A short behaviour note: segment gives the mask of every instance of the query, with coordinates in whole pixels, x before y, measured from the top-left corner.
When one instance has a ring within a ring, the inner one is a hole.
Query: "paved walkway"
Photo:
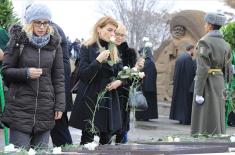
[[[159,140],[159,138],[163,139],[168,136],[188,136],[189,138],[190,129],[190,125],[180,125],[177,121],[169,120],[167,116],[162,116],[160,115],[159,119],[155,119],[147,122],[137,121],[131,121],[131,128],[128,134],[129,142],[130,143],[148,143],[155,142]],[[80,141],[81,131],[73,128],[70,128],[71,133],[74,144],[79,144]],[[2,130],[0,130],[0,147],[1,149],[4,145],[4,141],[3,134]],[[231,135],[235,133],[235,127],[228,127],[227,132],[227,134]]]

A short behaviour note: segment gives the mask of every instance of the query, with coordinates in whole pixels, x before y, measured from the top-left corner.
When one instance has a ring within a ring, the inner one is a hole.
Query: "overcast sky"
[[[39,2],[46,3],[52,11],[53,21],[62,27],[68,37],[69,36],[73,41],[76,38],[83,38],[87,39],[90,35],[90,31],[95,22],[102,16],[98,11],[98,3],[106,0],[35,0],[33,1]],[[170,12],[182,10],[189,9],[201,10],[207,12],[214,12],[220,10],[231,12],[235,13],[235,10],[225,6],[222,0],[162,0],[160,6],[159,4],[159,9],[167,4]],[[13,3],[15,11],[22,19],[24,12],[25,6],[33,0],[31,0],[13,0]]]

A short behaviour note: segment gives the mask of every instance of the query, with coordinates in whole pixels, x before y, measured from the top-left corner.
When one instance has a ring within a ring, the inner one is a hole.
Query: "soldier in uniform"
[[[194,96],[192,108],[192,120],[191,133],[192,135],[205,134],[225,134],[225,88],[224,81],[230,81],[232,74],[231,69],[231,62],[230,58],[231,56],[230,47],[228,43],[223,39],[223,36],[219,30],[221,26],[225,24],[226,19],[224,15],[216,13],[207,13],[205,16],[205,29],[207,34],[200,39],[197,45],[197,58],[196,56],[197,64],[197,68],[195,81]]]

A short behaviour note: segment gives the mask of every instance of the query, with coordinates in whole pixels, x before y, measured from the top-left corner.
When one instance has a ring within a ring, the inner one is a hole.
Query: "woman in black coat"
[[[144,50],[146,51],[145,56],[145,61],[143,71],[145,74],[142,85],[142,89],[143,93],[146,98],[148,104],[148,108],[147,111],[136,111],[136,120],[147,121],[150,119],[154,119],[158,118],[158,114],[157,97],[157,87],[156,89],[157,72],[156,67],[154,62],[152,52],[150,48],[148,47],[144,47],[148,49]],[[142,50],[139,52],[143,52],[143,48]]]
[[[114,37],[117,26],[117,22],[111,17],[105,16],[97,21],[94,27],[93,32],[92,38],[85,42],[85,43],[81,48],[81,52],[79,68],[78,73],[79,83],[78,87],[77,96],[75,100],[73,111],[72,111],[69,123],[71,127],[77,128],[82,130],[81,143],[79,144],[83,145],[87,143],[92,142],[96,133],[100,138],[100,144],[106,144],[110,143],[111,138],[112,134],[119,130],[122,126],[120,106],[118,96],[116,89],[123,83],[119,80],[113,80],[117,75],[118,71],[122,70],[122,66],[119,60],[116,47],[108,51],[109,42],[111,37]],[[98,103],[98,94],[105,90],[107,91],[100,101]],[[106,63],[111,61],[114,63],[113,65]]]

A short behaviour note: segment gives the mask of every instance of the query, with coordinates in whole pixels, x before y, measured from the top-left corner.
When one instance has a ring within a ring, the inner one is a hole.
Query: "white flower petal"
[[[151,48],[152,47],[152,43],[150,42],[146,42],[145,45],[145,47],[150,47]]]
[[[28,152],[28,155],[35,155],[36,153],[36,151],[34,149],[30,148]]]
[[[143,42],[148,42],[149,40],[149,38],[147,37],[143,37],[142,41],[143,39]]]
[[[53,154],[61,154],[62,152],[62,148],[60,147],[54,147],[53,150]]]

